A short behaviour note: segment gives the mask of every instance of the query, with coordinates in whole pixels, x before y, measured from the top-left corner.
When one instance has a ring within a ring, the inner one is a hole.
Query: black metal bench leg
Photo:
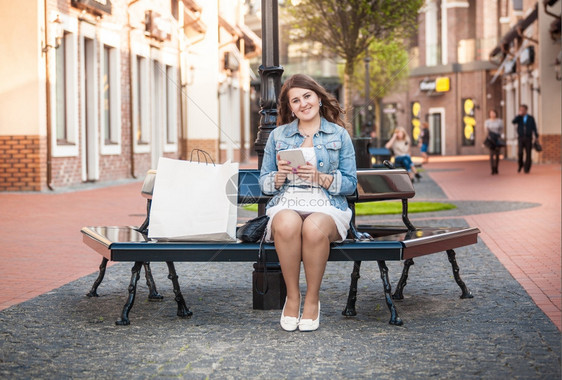
[[[398,283],[397,284],[396,289],[392,297],[395,300],[401,300],[404,298],[403,294],[403,290],[407,283],[408,275],[410,266],[414,265],[414,263],[413,259],[407,259],[404,263],[404,267],[400,278]]]
[[[459,267],[456,260],[456,254],[453,249],[450,249],[446,251],[447,253],[448,259],[452,266],[453,272],[454,277],[456,282],[462,291],[461,299],[473,298],[473,295],[467,287],[464,282],[461,278],[459,272]]]
[[[169,272],[168,278],[172,281],[174,294],[175,294],[175,299],[177,303],[178,307],[177,315],[181,317],[190,317],[193,313],[189,309],[186,304],[182,294],[181,293],[179,285],[178,278],[175,267],[173,262],[166,262],[167,266],[168,266]]]
[[[146,279],[149,290],[148,300],[151,301],[161,301],[164,297],[158,293],[155,282],[152,275],[150,267],[150,262],[144,262],[143,267],[144,265]]]
[[[390,282],[388,276],[388,269],[384,260],[378,260],[377,262],[379,266],[380,273],[383,283],[386,302],[391,314],[391,318],[389,322],[390,324],[399,326],[403,324],[403,322],[398,316],[396,308],[392,300],[391,293],[391,287]]]
[[[356,307],[357,293],[358,281],[360,277],[360,271],[361,261],[355,261],[354,263],[353,270],[351,276],[351,282],[347,302],[345,309],[342,311],[342,315],[347,316],[356,316]]]
[[[128,289],[129,295],[126,303],[123,308],[122,315],[120,319],[116,321],[116,325],[129,325],[130,323],[128,315],[134,303],[136,293],[136,289],[137,283],[140,277],[140,273],[143,263],[142,261],[136,261],[131,271],[132,273],[130,283]]]
[[[106,268],[108,261],[108,259],[104,257],[99,267],[99,272],[98,276],[94,282],[92,287],[90,291],[87,295],[89,297],[98,297],[97,290],[98,286],[100,285],[103,280],[105,273]]]

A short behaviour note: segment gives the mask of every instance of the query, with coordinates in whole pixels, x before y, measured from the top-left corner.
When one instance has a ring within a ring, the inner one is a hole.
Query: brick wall
[[[242,162],[241,152],[240,149],[233,149],[233,156],[232,161],[235,162]],[[221,151],[220,149],[220,160],[219,160],[221,163],[226,161],[227,159],[227,150],[222,149]]]
[[[142,178],[151,167],[151,153],[131,154],[131,118],[130,79],[129,74],[131,62],[128,47],[129,37],[127,28],[122,27],[118,33],[120,41],[120,95],[121,107],[120,111],[121,133],[120,139],[121,145],[121,154],[111,155],[100,154],[97,158],[99,166],[99,176],[97,180],[101,182],[117,180],[134,176]],[[169,13],[170,1],[157,1],[129,8],[127,0],[112,1],[112,14],[103,16],[103,21],[117,25],[126,25],[128,21],[128,9],[131,11],[131,19],[136,27],[141,27],[144,20],[144,13],[146,9],[151,9],[163,14]],[[83,182],[83,152],[80,145],[79,155],[75,157],[53,157],[51,161],[52,187],[57,188],[79,184]],[[71,17],[81,17],[83,10],[71,6],[70,0],[47,0],[48,11],[55,11]],[[171,41],[162,42],[162,47],[177,48],[177,42],[174,32]],[[166,153],[165,156],[177,159],[178,153]],[[81,104],[86,100],[81,98],[82,90],[80,87],[78,103]],[[80,61],[83,56],[77,55],[78,66],[82,67],[84,63]],[[84,17],[93,20],[93,16],[87,11]],[[80,129],[79,142],[87,137],[82,135],[82,129]],[[95,29],[102,30],[104,25],[98,24]],[[78,87],[82,85],[82,79],[78,77]],[[96,58],[96,64],[100,65],[98,52]],[[81,33],[81,26],[79,22],[77,34]],[[78,121],[82,124],[81,114]],[[45,160],[46,154],[40,159]],[[98,77],[98,83],[102,79]]]
[[[218,140],[212,139],[189,139],[187,142],[187,159],[191,158],[190,157],[191,151],[194,149],[200,149],[205,151],[210,154],[215,163],[219,163],[219,153]]]
[[[541,135],[540,140],[543,150],[539,155],[539,162],[544,163],[561,163],[561,135]]]
[[[42,191],[46,186],[46,164],[41,162],[41,157],[44,156],[46,148],[46,142],[44,137],[33,135],[23,136],[0,136],[0,191]]]

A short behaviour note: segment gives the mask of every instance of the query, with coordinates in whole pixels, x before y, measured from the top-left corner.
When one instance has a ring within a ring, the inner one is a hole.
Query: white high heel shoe
[[[299,324],[299,317],[294,317],[286,316],[284,315],[284,311],[287,300],[286,298],[285,304],[283,308],[282,313],[280,320],[281,327],[286,331],[294,331],[298,328]],[[300,315],[300,297],[299,300],[299,308],[298,315]]]
[[[318,302],[318,314],[317,318],[313,320],[311,319],[301,319],[298,325],[299,330],[303,332],[315,331],[319,328],[320,310],[320,302]]]

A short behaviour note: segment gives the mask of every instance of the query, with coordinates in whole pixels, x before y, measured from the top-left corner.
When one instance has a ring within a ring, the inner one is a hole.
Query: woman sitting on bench
[[[404,167],[407,171],[413,183],[414,177],[420,180],[422,176],[417,171],[412,161],[410,153],[410,138],[403,127],[396,127],[392,137],[385,145],[386,148],[394,152],[394,158],[395,166],[399,167],[400,166]]]
[[[269,218],[266,240],[274,242],[287,288],[287,297],[280,320],[281,327],[287,331],[314,331],[319,327],[320,307],[319,292],[330,250],[330,242],[342,241],[346,238],[352,213],[348,206],[346,197],[355,191],[357,183],[355,153],[352,143],[341,116],[343,112],[336,99],[310,77],[298,74],[286,80],[280,92],[278,111],[278,127],[271,132],[265,148],[260,177],[260,185],[263,193],[274,195],[266,207]],[[297,165],[280,158],[279,151],[300,148],[304,157],[304,162]],[[301,259],[304,265],[307,287],[302,316],[300,316],[301,295],[299,286]]]

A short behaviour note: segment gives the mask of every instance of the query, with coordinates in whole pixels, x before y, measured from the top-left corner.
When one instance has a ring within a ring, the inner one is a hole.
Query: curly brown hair
[[[314,91],[322,103],[320,110],[321,116],[330,122],[337,124],[343,127],[347,126],[342,116],[346,113],[339,104],[338,100],[312,78],[303,74],[295,74],[285,81],[281,89],[278,101],[278,109],[277,126],[291,123],[296,117],[292,113],[289,103],[288,93],[291,88],[301,88]]]

